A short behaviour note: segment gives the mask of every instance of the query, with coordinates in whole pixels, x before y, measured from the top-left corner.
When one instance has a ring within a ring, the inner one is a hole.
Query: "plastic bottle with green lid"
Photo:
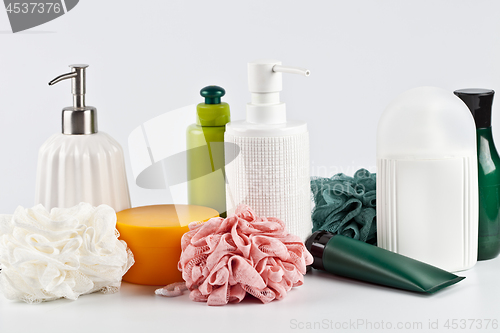
[[[189,204],[209,207],[215,209],[224,217],[226,213],[225,180],[224,165],[224,140],[225,126],[230,120],[230,109],[228,104],[220,100],[225,94],[225,90],[218,86],[207,86],[200,90],[200,95],[205,98],[205,102],[197,105],[196,123],[191,125],[187,129],[187,165],[188,187],[188,200]]]

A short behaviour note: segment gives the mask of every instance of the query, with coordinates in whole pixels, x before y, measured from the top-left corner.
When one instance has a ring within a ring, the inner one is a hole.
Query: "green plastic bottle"
[[[479,217],[478,260],[486,260],[494,258],[500,253],[500,158],[493,141],[491,123],[491,113],[494,91],[485,89],[464,89],[455,91],[456,95],[463,100],[470,110],[474,117],[477,131],[478,174],[479,192]]]
[[[201,96],[205,98],[205,103],[201,103],[197,105],[197,110],[196,123],[191,125],[187,129],[187,165],[188,187],[188,200],[189,204],[209,207],[218,211],[222,217],[226,216],[225,174],[224,169],[224,140],[225,126],[230,120],[230,109],[228,104],[221,101],[221,97],[225,95],[225,90],[217,86],[207,86],[200,90]]]

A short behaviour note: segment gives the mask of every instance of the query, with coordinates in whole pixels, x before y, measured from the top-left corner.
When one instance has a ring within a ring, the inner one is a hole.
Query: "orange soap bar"
[[[181,252],[181,238],[184,233],[189,231],[188,224],[197,221],[206,221],[213,217],[219,216],[218,211],[206,207],[190,205],[153,205],[133,208],[117,212],[117,228],[120,234],[120,239],[124,240],[134,254],[135,263],[122,279],[127,282],[146,285],[166,285],[171,283],[183,281],[181,273],[177,267]]]

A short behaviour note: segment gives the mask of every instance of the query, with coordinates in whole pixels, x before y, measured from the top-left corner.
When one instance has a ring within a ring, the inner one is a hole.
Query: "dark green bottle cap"
[[[213,85],[212,86],[208,86],[201,89],[200,93],[205,99],[205,103],[201,103],[197,105],[197,117],[196,121],[197,125],[210,127],[215,126],[223,126],[230,121],[230,109],[228,104],[224,102],[221,102],[221,97],[225,95],[225,90],[221,87]]]
[[[476,124],[476,129],[482,128],[486,128],[491,127],[491,115],[494,92],[493,90],[487,89],[470,88],[468,89],[462,89],[454,91],[455,96],[456,95],[466,104],[473,116]]]
[[[220,104],[221,102],[221,97],[225,95],[225,90],[221,87],[213,85],[212,86],[208,86],[203,88],[200,92],[201,96],[205,98],[205,104]]]

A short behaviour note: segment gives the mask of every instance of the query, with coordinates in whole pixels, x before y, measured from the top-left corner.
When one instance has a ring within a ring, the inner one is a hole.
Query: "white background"
[[[287,103],[289,118],[308,121],[311,137],[311,169],[313,174],[328,176],[340,171],[350,175],[360,166],[375,172],[375,143],[377,122],[384,109],[399,93],[417,86],[432,85],[451,90],[469,87],[500,89],[500,2],[479,0],[309,1],[262,0],[242,1],[172,1],[82,0],[75,8],[60,18],[25,32],[12,34],[5,10],[0,13],[0,213],[12,213],[18,205],[30,208],[34,203],[37,150],[49,136],[61,130],[61,109],[73,103],[68,80],[49,88],[48,81],[70,69],[66,66],[73,63],[89,63],[87,103],[98,108],[99,128],[119,141],[125,150],[133,206],[165,202],[168,198],[163,190],[144,190],[137,187],[131,173],[127,144],[128,134],[143,122],[173,109],[202,101],[199,91],[204,85],[215,84],[225,87],[228,95],[223,99],[230,104],[233,119],[243,119],[248,100],[246,62],[261,58],[276,58],[285,64],[306,67],[313,73],[308,78],[286,75],[281,99]],[[494,132],[500,131],[500,101],[494,105]],[[183,136],[171,140],[185,140]]]
[[[288,105],[288,117],[308,121],[311,137],[311,170],[314,175],[329,176],[337,172],[351,174],[361,166],[375,172],[375,143],[378,118],[392,99],[405,90],[422,85],[438,86],[450,90],[472,87],[500,89],[500,0],[404,0],[296,1],[286,0],[219,1],[151,0],[147,1],[113,0],[82,0],[73,10],[58,19],[21,33],[12,34],[6,13],[0,8],[0,213],[12,213],[18,205],[33,206],[37,150],[49,136],[60,131],[61,109],[71,104],[70,82],[62,82],[50,88],[46,83],[54,77],[68,71],[68,63],[89,63],[87,103],[98,108],[99,128],[117,139],[124,147],[133,206],[166,202],[166,191],[137,188],[131,173],[127,144],[128,134],[141,123],[175,108],[202,101],[198,93],[203,86],[215,84],[225,87],[234,120],[243,118],[249,97],[246,78],[246,62],[260,58],[275,58],[287,64],[311,69],[311,77],[285,76],[283,99]],[[364,318],[356,313],[356,308],[383,317],[382,305],[392,301],[401,303],[387,307],[397,319],[433,319],[444,308],[448,317],[454,314],[451,309],[460,309],[457,318],[465,318],[467,314],[491,318],[499,314],[498,305],[491,300],[500,298],[500,293],[493,277],[477,276],[478,268],[485,274],[500,274],[497,260],[483,263],[468,274],[469,279],[431,298],[367,286],[328,292],[337,308],[331,308],[347,318]],[[91,317],[79,316],[65,305],[90,303],[74,311],[91,308],[98,296],[91,295],[74,303],[62,301],[36,308],[0,303],[0,329],[5,318],[1,311],[37,313],[34,317],[60,308],[83,321],[93,321]],[[303,320],[323,319],[328,313],[303,305]],[[182,308],[188,321],[196,320],[197,311],[206,312],[206,307],[190,305]],[[114,322],[131,320],[127,314],[132,311],[109,307]],[[497,138],[500,128],[500,101],[494,105],[493,129]],[[126,284],[125,293],[110,299],[133,304],[128,297],[136,289]],[[284,318],[282,323],[271,326],[277,331],[287,331],[289,318]],[[267,308],[294,306],[293,301],[286,299]],[[310,287],[292,294],[311,293],[321,296],[320,290]],[[264,328],[255,317],[246,319],[250,327]],[[215,321],[218,313],[229,314],[230,310],[209,309]],[[142,305],[165,303],[157,299],[152,303],[137,298]],[[5,332],[14,331],[15,323],[11,318]],[[165,318],[163,331],[177,318]],[[353,310],[345,312],[336,301],[345,303]],[[158,313],[147,320],[156,321],[162,314]],[[352,286],[351,282],[340,280],[341,285]],[[294,296],[297,303],[304,296]],[[320,288],[330,288],[324,282]],[[468,291],[456,294],[462,288]],[[183,136],[171,140],[184,140]]]

